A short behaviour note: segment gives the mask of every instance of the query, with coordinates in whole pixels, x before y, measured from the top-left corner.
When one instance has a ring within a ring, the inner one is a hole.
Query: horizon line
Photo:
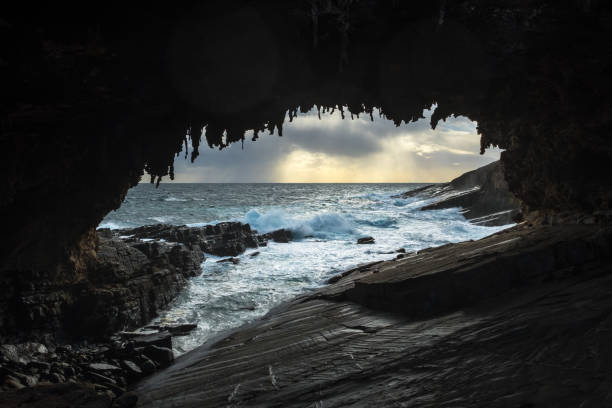
[[[450,181],[436,181],[438,182],[422,181],[417,182],[409,181],[404,182],[160,182],[159,185],[186,184],[442,184]],[[150,184],[154,185],[157,183],[145,182],[139,182],[138,185],[143,184]]]

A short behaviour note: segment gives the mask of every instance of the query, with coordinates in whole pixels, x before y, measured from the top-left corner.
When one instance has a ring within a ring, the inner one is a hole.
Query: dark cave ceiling
[[[375,107],[397,124],[421,118],[424,108],[438,104],[430,125],[456,113],[478,122],[482,148],[493,145],[506,149],[502,157],[509,185],[528,211],[608,211],[611,197],[610,164],[611,152],[610,134],[612,74],[611,9],[602,2],[533,0],[408,2],[392,1],[246,1],[185,3],[175,7],[108,4],[104,7],[43,5],[36,9],[6,10],[0,16],[0,85],[3,89],[2,110],[0,219],[14,242],[1,248],[4,268],[43,268],[87,246],[78,245],[109,211],[118,207],[129,188],[137,183],[144,170],[157,178],[173,175],[172,161],[189,135],[194,145],[193,160],[202,146],[217,147],[243,140],[246,130],[282,132],[284,118],[314,108],[322,111],[347,107],[346,115],[371,113]]]

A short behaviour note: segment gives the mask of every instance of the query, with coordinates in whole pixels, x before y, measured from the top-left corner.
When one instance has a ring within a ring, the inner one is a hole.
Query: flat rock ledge
[[[456,407],[544,407],[609,406],[612,402],[612,377],[610,373],[612,330],[612,229],[585,225],[533,226],[522,224],[483,239],[444,246],[409,254],[400,259],[361,266],[334,279],[335,283],[275,308],[261,320],[222,335],[176,360],[173,365],[136,384],[124,401],[126,405],[146,407],[258,406],[263,407],[396,407]]]

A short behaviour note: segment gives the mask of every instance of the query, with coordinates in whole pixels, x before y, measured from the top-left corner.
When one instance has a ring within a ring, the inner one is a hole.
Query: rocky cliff
[[[462,208],[463,215],[473,223],[490,226],[511,224],[520,218],[520,202],[509,190],[504,177],[503,167],[500,162],[495,162],[464,174],[447,183],[426,186],[399,195],[404,198],[415,197],[434,201],[421,209],[430,210],[458,207]]]
[[[5,289],[0,298],[3,313],[0,328],[0,334],[9,338],[16,335],[28,335],[46,342],[78,338],[106,338],[112,333],[145,325],[173,300],[190,278],[200,274],[205,252],[220,256],[237,256],[249,248],[264,247],[269,239],[285,242],[291,239],[291,232],[283,230],[261,235],[250,229],[249,225],[236,222],[227,222],[201,227],[176,226],[159,224],[126,230],[98,230],[95,234],[95,245],[85,267],[87,273],[77,282],[55,282],[40,276],[31,284],[28,276],[6,275],[3,284]]]

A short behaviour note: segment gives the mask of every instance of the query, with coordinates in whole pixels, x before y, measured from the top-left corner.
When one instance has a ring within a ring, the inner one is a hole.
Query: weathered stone
[[[24,407],[41,408],[64,408],[68,407],[91,408],[110,408],[112,400],[107,396],[96,393],[94,387],[81,384],[65,383],[63,384],[43,385],[26,389],[19,390],[0,393],[0,406],[8,408]]]
[[[370,236],[366,237],[359,238],[357,241],[357,244],[374,244],[375,242],[374,238]]]
[[[25,387],[20,380],[10,375],[5,375],[4,378],[4,382],[3,380],[2,386],[10,389],[20,389]],[[1,402],[1,397],[0,400]]]
[[[127,372],[133,377],[139,377],[143,375],[143,372],[139,366],[135,363],[129,360],[122,360],[122,365]]]
[[[19,362],[20,360],[19,352],[16,346],[15,345],[7,344],[2,344],[4,345],[0,345],[0,356],[1,356],[6,359],[13,362]]]
[[[64,378],[61,374],[55,373],[51,373],[49,376],[50,381],[54,383],[61,383],[65,382],[65,376]]]
[[[427,249],[402,259],[363,265],[342,275],[335,283],[293,300],[270,312],[262,319],[214,340],[178,359],[171,367],[139,383],[134,391],[138,396],[138,407],[162,407],[175,403],[181,406],[214,406],[234,405],[298,407],[313,400],[324,407],[369,406],[393,406],[405,401],[420,407],[461,406],[487,407],[500,405],[517,406],[606,406],[609,396],[606,361],[612,361],[612,323],[608,312],[612,310],[610,262],[612,255],[612,230],[585,226],[528,227],[523,225],[474,241]],[[573,270],[570,276],[559,272]]]
[[[140,355],[135,357],[136,362],[141,369],[144,374],[148,375],[152,373],[156,370],[156,366],[154,362],[150,359],[144,355]]]
[[[286,229],[280,229],[262,235],[265,239],[275,241],[273,242],[282,243],[287,243],[293,239],[293,235],[291,231]]]
[[[28,362],[27,366],[30,367],[35,368],[40,370],[49,371],[49,370],[51,366],[49,363],[41,361],[31,360],[33,361]]]
[[[239,258],[231,257],[232,258],[228,258],[222,259],[217,261],[217,263],[228,263],[237,264],[240,262]]]
[[[151,345],[172,349],[172,335],[167,332],[161,332],[159,333],[137,337],[133,338],[134,345],[139,347],[143,347]]]
[[[144,348],[143,354],[149,358],[159,366],[164,367],[168,366],[174,359],[173,351],[169,348],[161,347],[154,345],[150,345]]]
[[[197,328],[197,324],[180,324],[178,325],[165,325],[160,327],[160,330],[165,331],[169,331],[171,334],[176,335],[187,333]]]
[[[409,191],[400,196],[404,198],[413,197],[419,197],[423,199],[434,200],[435,202],[422,207],[422,210],[430,210],[460,207],[464,210],[462,214],[473,223],[481,225],[491,226],[512,224],[515,218],[520,212],[520,202],[510,191],[504,177],[502,162],[497,161],[490,164],[464,174],[447,183],[431,185]]]
[[[115,401],[114,400],[113,407],[116,408],[132,408],[136,406],[138,400],[138,396],[134,393],[130,392],[124,394]]]
[[[118,367],[110,364],[102,363],[90,363],[88,366],[89,369],[97,371],[118,371],[121,369]]]

